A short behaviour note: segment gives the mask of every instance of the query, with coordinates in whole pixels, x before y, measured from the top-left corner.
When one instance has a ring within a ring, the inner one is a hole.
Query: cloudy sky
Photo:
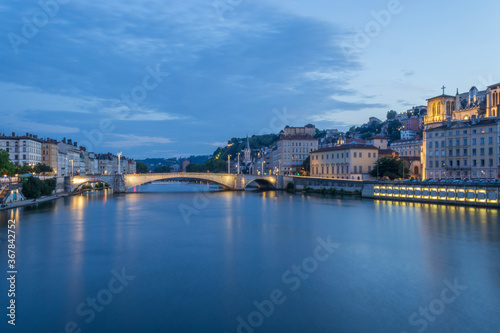
[[[209,153],[232,137],[274,132],[285,126],[312,123],[321,128],[347,129],[351,125],[364,123],[371,115],[383,118],[389,109],[403,111],[441,93],[440,86],[445,85],[448,93],[468,90],[473,84],[480,89],[500,81],[500,67],[497,62],[500,46],[497,36],[500,2],[491,0],[474,3],[458,0],[435,1],[425,0],[358,1],[212,0],[171,1],[149,0],[40,0],[12,0],[0,4],[0,57],[0,131],[7,133],[33,133],[57,139],[71,138],[97,152],[118,151],[135,158],[179,156]]]

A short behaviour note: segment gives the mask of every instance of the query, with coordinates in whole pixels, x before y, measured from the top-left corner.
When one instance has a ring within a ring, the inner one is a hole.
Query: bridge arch
[[[195,173],[181,173],[176,173],[125,174],[107,175],[88,175],[69,177],[65,181],[65,191],[71,192],[85,184],[91,182],[102,182],[109,185],[115,193],[123,193],[130,189],[140,185],[162,180],[194,180],[205,181],[220,186],[226,190],[244,190],[249,185],[255,182],[261,189],[277,189],[280,183],[278,176],[263,176],[236,174]]]
[[[125,175],[124,180],[124,189],[125,191],[140,185],[163,180],[195,180],[204,181],[221,186],[224,190],[236,189],[236,182],[235,175],[229,174],[194,173],[167,173],[157,174],[151,173],[153,174],[133,174]]]
[[[144,182],[139,183],[134,186],[128,187],[127,185],[127,190],[128,190],[137,186],[139,186],[147,184],[158,181],[164,181],[168,180],[175,181],[180,181],[184,180],[189,181],[201,181],[206,182],[210,184],[221,186],[224,190],[228,190],[232,188],[230,187],[229,187],[225,184],[221,182],[213,180],[209,180],[201,178],[183,176],[180,176],[176,177],[168,177],[151,180],[148,180]]]
[[[72,178],[71,185],[71,192],[75,192],[83,186],[90,183],[103,183],[109,186],[113,189],[114,189],[115,183],[113,178],[112,177],[108,177],[86,176],[77,176]]]
[[[275,183],[267,179],[256,178],[256,179],[251,180],[245,185],[245,189],[250,185],[255,183],[256,184],[259,186],[259,189],[268,190],[275,190],[276,188]]]

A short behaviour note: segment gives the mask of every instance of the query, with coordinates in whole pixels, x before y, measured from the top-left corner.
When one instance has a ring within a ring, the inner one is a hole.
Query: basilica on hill
[[[442,95],[428,99],[428,111],[424,121],[424,129],[423,142],[421,154],[423,178],[447,179],[480,178],[500,178],[500,140],[498,136],[500,132],[500,119],[498,115],[498,109],[500,102],[500,83],[486,87],[486,90],[480,91],[474,86],[466,93],[458,93],[454,96],[444,94],[444,86]]]
[[[454,120],[468,120],[473,118],[490,117],[498,117],[498,106],[500,103],[500,83],[487,87],[487,90],[480,91],[474,86],[467,92],[463,93],[459,93],[458,88],[455,96],[447,95],[444,94],[445,87],[443,87],[443,94],[434,98],[428,99],[428,111],[425,122],[427,128],[432,128],[434,124],[440,123],[445,121]]]

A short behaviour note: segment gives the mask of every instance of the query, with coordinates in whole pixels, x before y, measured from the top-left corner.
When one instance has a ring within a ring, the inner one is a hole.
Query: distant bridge
[[[219,185],[226,190],[243,191],[247,188],[247,186],[253,183],[263,189],[283,189],[283,177],[279,176],[261,176],[238,174],[199,173],[179,173],[160,173],[138,174],[95,175],[87,175],[70,177],[66,177],[65,182],[65,192],[73,192],[85,184],[90,183],[101,182],[107,184],[112,188],[114,192],[121,193],[140,185],[162,180],[199,180],[208,182]]]

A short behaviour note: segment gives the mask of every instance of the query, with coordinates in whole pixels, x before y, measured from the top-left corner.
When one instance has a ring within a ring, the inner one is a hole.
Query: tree
[[[227,171],[228,165],[227,167],[227,162],[223,160],[215,158],[211,158],[204,164],[189,164],[186,168],[186,172],[208,172],[206,171],[213,173],[226,173]]]
[[[393,110],[391,110],[387,112],[387,120],[390,120],[395,119],[395,118],[397,114],[397,112]]]
[[[136,172],[139,173],[147,173],[149,172],[149,168],[148,167],[145,163],[141,162],[137,162],[136,165]]]
[[[42,196],[47,196],[52,195],[52,194],[56,188],[57,184],[57,183],[56,179],[52,178],[44,181],[43,184],[44,184],[41,190],[42,192]]]
[[[43,185],[42,181],[38,178],[34,177],[29,177],[25,183],[23,185],[22,190],[22,194],[28,199],[35,199],[41,197],[42,193],[42,189]]]
[[[8,152],[0,149],[0,176],[3,175],[14,175],[16,171],[16,168],[14,164],[10,161],[10,157]]]
[[[42,196],[47,196],[51,195],[56,188],[57,183],[55,179],[48,179],[42,182],[39,178],[31,176],[27,180],[23,185],[22,192],[24,196],[28,199],[36,199]]]
[[[389,139],[391,142],[394,141],[400,140],[401,135],[400,134],[401,129],[402,127],[402,123],[398,120],[393,120],[388,123],[388,129]]]
[[[171,168],[168,166],[159,166],[155,168],[153,172],[156,173],[169,173],[171,172]]]
[[[34,172],[38,174],[45,172],[53,172],[52,168],[50,166],[40,163],[38,163],[34,168]]]
[[[311,169],[310,160],[310,156],[308,156],[304,161],[302,166],[308,176],[310,173],[310,167]]]
[[[25,174],[29,173],[30,174],[34,172],[34,168],[33,168],[29,165],[25,163],[25,164],[21,166],[17,165],[16,168],[16,173],[19,174]]]
[[[406,164],[404,160],[397,158],[384,157],[378,160],[371,172],[371,177],[377,177],[377,172],[379,177],[388,177],[391,179],[403,178],[403,167],[404,169],[404,175],[406,179],[410,176],[410,172],[408,168],[406,168]]]

